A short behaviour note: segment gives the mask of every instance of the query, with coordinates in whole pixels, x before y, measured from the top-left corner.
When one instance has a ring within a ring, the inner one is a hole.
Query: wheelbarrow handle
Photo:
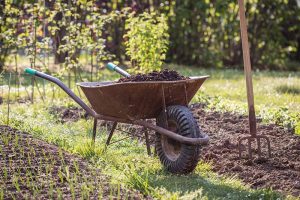
[[[38,71],[34,69],[28,68],[27,67],[24,71],[25,73],[39,77],[47,80],[54,83],[60,87],[63,90],[77,103],[88,113],[93,116],[96,116],[96,114],[94,110],[93,110],[85,103],[70,89],[61,81],[57,78],[52,76]]]
[[[108,62],[106,66],[109,70],[114,71],[115,71],[123,76],[128,78],[128,77],[132,76],[124,70],[119,67],[116,65],[110,62],[109,63]]]

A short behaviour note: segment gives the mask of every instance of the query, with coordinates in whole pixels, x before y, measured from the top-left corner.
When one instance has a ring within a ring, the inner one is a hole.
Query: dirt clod
[[[264,157],[257,157],[259,158],[255,158],[253,161],[253,162],[258,164],[262,164],[268,161],[268,159]]]
[[[177,72],[173,70],[164,69],[164,70],[157,72],[159,71],[155,71],[145,74],[140,74],[140,73],[132,76],[128,78],[122,78],[117,82],[135,82],[154,81],[168,81],[185,80],[190,78],[186,77],[185,77],[181,75]]]
[[[80,119],[85,119],[89,116],[88,115],[82,108],[76,107],[70,107],[70,108],[63,106],[53,106],[49,108],[49,113],[57,117],[58,121],[62,122],[63,123],[70,122],[74,122],[79,120]]]

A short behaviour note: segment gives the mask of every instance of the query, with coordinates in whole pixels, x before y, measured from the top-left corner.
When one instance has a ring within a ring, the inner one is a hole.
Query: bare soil
[[[185,80],[190,78],[180,75],[177,71],[165,69],[164,70],[157,72],[159,71],[154,71],[147,74],[140,74],[132,75],[131,77],[127,78],[121,78],[117,81],[120,82],[135,82],[154,81],[168,81]]]
[[[119,186],[108,184],[109,178],[101,174],[99,170],[89,166],[88,162],[81,158],[63,151],[55,146],[34,138],[28,134],[6,126],[0,126],[0,198],[9,199],[88,199],[115,199],[119,198],[124,199],[143,199],[144,197],[137,192],[129,191]]]
[[[266,145],[263,145],[264,158],[255,158],[251,160],[247,160],[246,143],[242,147],[245,159],[238,159],[238,140],[244,136],[249,135],[248,127],[248,118],[245,116],[236,115],[228,113],[208,112],[204,112],[200,104],[195,104],[190,107],[203,131],[210,136],[210,140],[209,144],[203,147],[201,155],[202,159],[212,163],[214,171],[220,174],[232,175],[237,176],[246,183],[251,185],[252,188],[271,188],[278,191],[296,196],[300,196],[300,137],[274,124],[267,124],[258,123],[257,133],[267,136],[271,141],[272,158],[267,158],[267,154]],[[251,145],[257,148],[254,143]]]

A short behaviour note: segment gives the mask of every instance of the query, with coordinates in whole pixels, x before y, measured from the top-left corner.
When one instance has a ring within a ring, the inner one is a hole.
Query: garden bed
[[[140,199],[144,197],[137,192],[134,192],[124,189],[118,185],[112,185],[108,183],[108,178],[101,174],[99,170],[88,165],[86,161],[76,156],[63,151],[55,146],[34,138],[28,134],[6,126],[0,126],[0,186],[0,197],[7,199],[50,199],[54,198],[67,199],[121,199],[125,198]]]
[[[278,191],[300,197],[300,137],[293,134],[280,127],[273,124],[266,125],[259,122],[257,132],[268,137],[271,141],[272,157],[269,159],[254,159],[253,161],[245,159],[238,159],[238,147],[237,143],[239,138],[245,136],[249,133],[248,122],[248,117],[236,115],[229,113],[205,112],[201,105],[194,104],[191,108],[203,131],[207,133],[210,137],[210,141],[208,145],[203,147],[201,155],[203,160],[212,163],[213,169],[216,172],[220,174],[232,175],[237,176],[246,183],[251,185],[252,188],[271,188]],[[266,153],[266,147],[262,150]],[[245,146],[242,147],[245,151]]]

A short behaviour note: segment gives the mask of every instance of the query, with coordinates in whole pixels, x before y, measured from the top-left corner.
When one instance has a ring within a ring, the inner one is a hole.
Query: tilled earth
[[[0,126],[0,199],[90,199],[141,199],[144,197],[136,192],[126,190],[115,185],[109,185],[107,177],[101,174],[99,170],[92,167],[84,160],[78,157],[63,151],[55,146],[34,138],[28,134],[6,126]]]
[[[271,141],[272,157],[268,159],[263,159],[255,158],[252,160],[238,158],[238,139],[249,134],[248,127],[248,117],[235,115],[228,113],[204,112],[200,105],[193,105],[191,109],[198,120],[199,124],[202,128],[202,130],[210,136],[210,141],[208,145],[203,148],[201,156],[203,160],[212,162],[213,170],[221,174],[233,175],[237,176],[253,188],[272,188],[278,191],[291,194],[295,196],[300,196],[300,137],[295,135],[292,133],[285,130],[281,127],[271,124],[266,125],[259,123],[258,124],[257,132],[268,137]],[[266,158],[266,145],[263,145],[264,158]],[[244,152],[244,157],[247,157],[244,144],[243,148]],[[252,146],[256,147],[254,142]]]
[[[272,157],[267,159],[258,159],[255,154],[253,160],[246,159],[247,155],[245,145],[247,144],[242,145],[244,159],[238,159],[238,139],[249,134],[248,117],[237,115],[230,113],[204,112],[203,105],[197,104],[193,104],[190,108],[203,131],[209,135],[210,139],[210,143],[202,148],[201,157],[204,161],[211,162],[215,172],[231,176],[237,176],[247,184],[251,185],[252,188],[271,188],[278,191],[296,196],[300,196],[300,137],[274,124],[267,124],[258,123],[257,132],[268,137],[271,141]],[[126,129],[142,141],[141,137],[143,129],[139,127],[122,125],[121,129]],[[150,142],[154,145],[155,136],[153,132],[150,132]],[[263,157],[266,157],[266,146],[263,142]],[[112,123],[101,123],[109,128]],[[252,147],[257,148],[253,142]],[[76,119],[76,117],[71,118]]]

